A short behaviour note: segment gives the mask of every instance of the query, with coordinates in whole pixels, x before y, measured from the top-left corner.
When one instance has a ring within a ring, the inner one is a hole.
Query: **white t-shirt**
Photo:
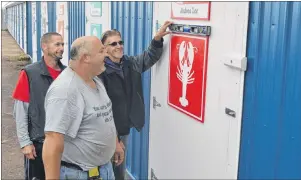
[[[45,124],[45,132],[49,131],[61,133],[65,135],[64,146],[64,151],[62,156],[62,160],[71,163],[79,165],[84,170],[88,170],[94,167],[108,163],[115,152],[116,144],[116,130],[113,117],[111,101],[108,96],[105,88],[101,80],[97,77],[93,78],[97,86],[97,89],[93,89],[84,82],[71,68],[67,67],[50,86],[46,95],[45,102],[46,121]]]

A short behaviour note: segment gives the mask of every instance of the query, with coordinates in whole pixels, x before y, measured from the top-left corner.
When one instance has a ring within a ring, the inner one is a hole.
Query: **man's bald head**
[[[70,54],[72,60],[69,63],[70,66],[77,71],[83,71],[83,74],[90,74],[89,76],[93,77],[98,75],[102,73],[105,69],[105,65],[104,60],[107,55],[106,49],[105,48],[100,39],[99,39],[95,36],[84,36],[75,40],[72,44]]]
[[[70,52],[70,56],[71,60],[75,60],[79,59],[82,55],[86,54],[90,54],[93,50],[93,45],[102,42],[95,36],[84,36],[77,39],[72,43]]]

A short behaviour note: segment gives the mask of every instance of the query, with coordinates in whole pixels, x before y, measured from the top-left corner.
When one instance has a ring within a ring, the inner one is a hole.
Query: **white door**
[[[37,22],[36,17],[37,19],[36,14],[36,2],[32,2],[32,42],[33,56],[32,63],[37,62]]]
[[[68,43],[68,17],[67,6],[67,2],[58,2],[56,3],[57,9],[57,26],[56,24],[57,32],[59,33],[63,36],[64,40],[64,51],[63,58],[61,61],[63,64],[67,66],[69,61],[68,54],[69,56]]]
[[[94,2],[86,2],[86,35],[91,35],[96,36],[99,38],[101,38],[102,33],[110,28],[110,2],[102,2],[96,1]]]
[[[47,32],[48,32],[48,15],[47,2],[41,2],[41,10],[42,8],[41,15],[41,25],[42,27],[41,32],[41,36]]]
[[[154,177],[158,179],[215,179],[219,178],[226,179],[233,179],[237,178],[241,121],[242,99],[244,71],[238,68],[230,67],[230,62],[237,63],[246,56],[246,44],[248,16],[248,2],[211,2],[211,16],[209,21],[201,20],[173,20],[175,24],[208,25],[213,29],[208,41],[207,74],[202,77],[206,79],[206,88],[191,89],[194,82],[202,76],[196,76],[196,71],[203,71],[203,66],[192,66],[194,70],[194,74],[190,72],[188,84],[184,87],[187,89],[184,99],[189,96],[192,101],[198,100],[199,104],[191,104],[182,100],[182,106],[188,106],[199,107],[200,103],[204,105],[204,122],[175,108],[168,104],[168,99],[171,92],[184,89],[182,85],[174,86],[169,92],[169,78],[174,78],[176,81],[183,76],[180,71],[184,69],[172,71],[169,63],[171,56],[171,52],[176,52],[180,54],[181,44],[173,44],[174,49],[170,49],[171,36],[166,37],[164,43],[164,52],[159,62],[152,68],[151,85],[150,131],[149,152],[149,178]],[[154,2],[154,27],[162,25],[164,21],[171,18],[171,2]],[[192,43],[193,47],[187,45],[188,57],[193,57],[189,53],[196,53],[201,50],[203,45]],[[193,97],[190,93],[196,93],[202,90],[205,90],[203,103],[200,97]],[[190,9],[183,7],[183,13],[195,12],[196,6],[192,7],[190,4]],[[225,113],[226,107],[236,112],[235,117],[229,115]],[[181,96],[177,96],[175,101],[180,101]],[[224,61],[229,61],[228,65],[224,65]],[[161,105],[153,108],[153,105]],[[193,65],[191,58],[188,58]],[[194,59],[201,58],[195,56]]]

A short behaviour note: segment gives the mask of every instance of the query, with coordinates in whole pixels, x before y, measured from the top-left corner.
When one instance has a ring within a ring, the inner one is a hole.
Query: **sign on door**
[[[96,36],[100,39],[101,39],[102,29],[102,25],[100,24],[91,24],[90,28],[91,30],[90,34],[94,36]]]
[[[102,2],[90,2],[90,14],[93,18],[94,16],[97,17],[101,17],[102,15]]]
[[[200,37],[184,35],[179,35],[175,34],[171,36],[170,51],[169,78],[169,85],[168,104],[178,110],[188,115],[201,122],[204,122],[205,94],[206,90],[207,55],[208,45],[208,37]]]

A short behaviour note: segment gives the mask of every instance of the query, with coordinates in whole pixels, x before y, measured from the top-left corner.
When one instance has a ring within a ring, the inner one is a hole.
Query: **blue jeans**
[[[69,179],[76,180],[74,179],[87,180],[88,178],[88,172],[79,170],[73,168],[69,168],[64,166],[61,166],[60,173],[60,179]],[[115,176],[114,175],[112,166],[111,162],[108,162],[108,163],[100,167],[102,168],[99,169],[100,175],[100,177],[104,180],[115,180]]]

